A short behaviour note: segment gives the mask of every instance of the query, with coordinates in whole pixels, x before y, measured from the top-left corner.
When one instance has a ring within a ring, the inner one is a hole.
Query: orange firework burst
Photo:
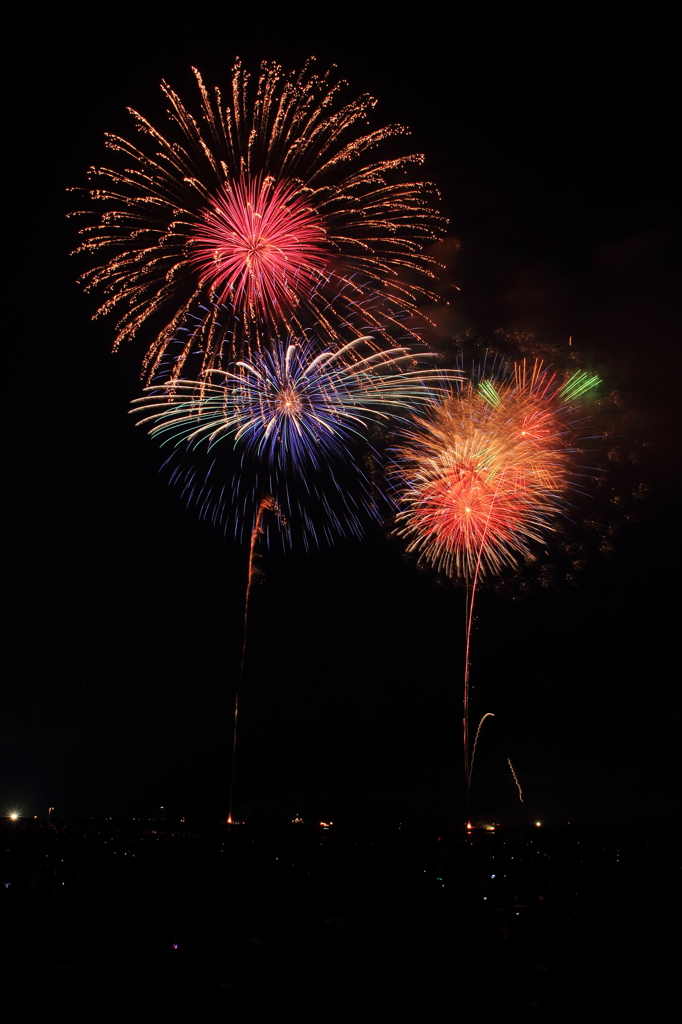
[[[531,368],[523,362],[499,382],[487,380],[464,386],[408,431],[396,453],[395,475],[398,481],[398,533],[407,539],[409,549],[446,574],[470,580],[476,575],[495,574],[529,555],[533,541],[540,541],[563,504],[563,496],[571,481],[571,404],[566,384],[536,362]]]
[[[338,102],[342,84],[312,73],[309,61],[299,73],[283,73],[279,66],[265,62],[253,81],[237,60],[229,90],[209,89],[195,70],[200,96],[199,112],[195,116],[168,85],[162,83],[170,124],[163,133],[133,110],[140,143],[107,134],[106,146],[118,156],[119,167],[91,168],[89,198],[100,211],[82,231],[81,251],[95,258],[96,265],[80,278],[87,289],[100,290],[104,299],[97,314],[118,313],[115,347],[144,327],[152,331],[144,365],[149,375],[172,359],[174,375],[186,375],[188,359],[193,373],[221,366],[264,338],[314,329],[337,341],[361,317],[360,334],[375,330],[389,337],[394,324],[404,333],[406,317],[418,316],[417,305],[437,267],[422,249],[440,233],[441,220],[432,209],[433,186],[404,178],[404,171],[424,158],[415,154],[386,159],[373,155],[389,138],[406,133],[403,127],[394,125],[367,132],[366,119],[376,101],[366,94],[348,102]],[[234,311],[231,319],[218,309],[222,302]]]

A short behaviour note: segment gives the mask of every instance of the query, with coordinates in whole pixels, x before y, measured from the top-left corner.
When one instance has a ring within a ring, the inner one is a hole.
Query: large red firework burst
[[[343,104],[329,73],[313,75],[309,61],[299,73],[283,73],[276,64],[264,63],[253,81],[237,60],[228,92],[208,88],[195,70],[200,93],[199,113],[195,116],[168,85],[161,83],[168,106],[169,130],[162,132],[133,110],[140,144],[107,134],[106,145],[118,158],[118,167],[91,168],[89,198],[100,211],[82,231],[80,250],[94,258],[96,265],[81,277],[84,286],[104,293],[97,315],[118,314],[114,348],[144,328],[149,332],[145,366],[147,374],[170,363],[176,376],[226,365],[234,356],[270,337],[312,329],[337,342],[351,323],[361,333],[376,331],[390,337],[395,324],[404,335],[406,317],[419,317],[418,302],[428,291],[435,264],[422,250],[440,232],[440,219],[432,208],[433,186],[404,178],[406,169],[424,159],[419,155],[383,158],[374,155],[386,141],[406,131],[394,125],[367,132],[365,122],[376,101],[366,94]]]

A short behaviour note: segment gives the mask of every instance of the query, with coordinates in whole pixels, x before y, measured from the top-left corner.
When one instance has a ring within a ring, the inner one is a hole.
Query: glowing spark
[[[518,789],[520,802],[523,803],[523,798],[522,789],[513,766],[511,760],[507,758],[508,763],[515,783]]]
[[[595,375],[590,375],[584,372],[578,371],[572,375],[560,390],[559,394],[567,400],[574,399],[597,387],[600,382],[600,378]]]
[[[484,380],[479,383],[479,390],[490,405],[496,408],[500,405],[500,397],[493,383],[487,380]]]
[[[471,782],[471,777],[472,777],[475,755],[480,734],[483,723],[488,717],[494,717],[494,713],[485,713],[482,717],[479,723],[475,736],[469,767],[469,785]]]

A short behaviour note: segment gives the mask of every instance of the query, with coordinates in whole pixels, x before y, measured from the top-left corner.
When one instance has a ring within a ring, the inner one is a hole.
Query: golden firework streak
[[[483,547],[492,509],[491,504],[485,523],[482,540],[479,548],[470,593],[467,585],[465,658],[464,679],[463,710],[463,742],[466,802],[466,813],[467,823],[470,819],[471,807],[471,781],[475,751],[481,726],[488,713],[481,719],[475,738],[471,758],[469,758],[469,702],[471,634],[473,619],[474,602],[483,552]],[[495,493],[497,494],[498,482]]]
[[[519,796],[520,802],[524,802],[523,800],[522,789],[516,774],[515,770],[511,761],[508,757],[507,760],[514,780],[519,792]]]
[[[485,713],[479,723],[475,736],[469,769],[469,786],[471,783],[471,778],[473,770],[474,760],[480,733],[484,720],[489,717],[494,717],[494,713]]]
[[[254,573],[254,564],[255,550],[258,537],[262,531],[262,520],[265,510],[272,510],[279,513],[279,509],[274,499],[268,495],[261,499],[258,508],[250,543],[245,601],[243,629],[243,637],[238,685],[235,692],[234,714],[233,721],[233,742],[228,814],[227,823],[232,825],[233,796],[235,777],[239,694],[243,680],[247,642],[247,634],[249,603]]]

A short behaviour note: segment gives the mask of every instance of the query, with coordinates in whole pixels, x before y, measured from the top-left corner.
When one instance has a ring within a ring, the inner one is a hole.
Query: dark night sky
[[[553,342],[570,336],[624,400],[626,438],[644,453],[631,481],[648,485],[649,499],[625,510],[611,559],[592,559],[578,586],[523,594],[481,594],[473,651],[474,709],[497,714],[480,754],[476,801],[481,820],[612,820],[667,815],[674,807],[677,730],[674,643],[679,507],[677,385],[679,378],[675,248],[678,240],[672,28],[640,8],[608,8],[618,19],[603,26],[579,21],[573,6],[555,7],[539,22],[514,5],[507,21],[497,21],[497,7],[457,15],[452,28],[436,20],[388,23],[365,8],[339,8],[339,22],[321,22],[312,9],[234,16],[228,4],[179,16],[117,7],[104,29],[73,14],[17,28],[18,71],[9,92],[19,114],[11,155],[11,252],[16,273],[7,298],[14,325],[5,337],[13,357],[7,504],[14,516],[6,535],[11,615],[2,704],[0,810],[15,805],[32,814],[142,815],[163,804],[173,813],[216,817],[225,811],[230,690],[237,669],[246,552],[197,519],[158,476],[158,453],[126,415],[138,387],[139,345],[111,356],[112,324],[89,320],[95,301],[77,288],[68,186],[84,184],[87,165],[103,160],[102,132],[129,133],[128,104],[161,123],[160,78],[190,97],[192,64],[210,81],[226,80],[235,54],[253,67],[264,57],[292,68],[314,53],[321,68],[336,62],[352,94],[367,90],[380,98],[373,125],[399,120],[413,128],[412,148],[427,153],[426,176],[438,183],[454,244],[445,250],[459,292],[436,340],[444,348],[457,331],[535,330]],[[264,554],[253,604],[251,657],[244,703],[240,792],[244,812],[421,821],[454,820],[459,789],[463,593],[414,568],[380,533],[311,555]],[[528,800],[522,808],[505,762],[513,760]]]

